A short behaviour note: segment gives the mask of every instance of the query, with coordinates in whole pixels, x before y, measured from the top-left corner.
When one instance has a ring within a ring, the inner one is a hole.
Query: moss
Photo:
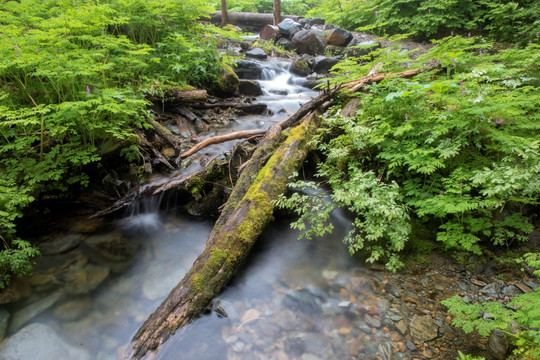
[[[239,78],[233,70],[230,65],[223,64],[222,70],[219,76],[218,83],[218,87],[221,92],[228,95],[232,95],[237,91],[239,82]]]

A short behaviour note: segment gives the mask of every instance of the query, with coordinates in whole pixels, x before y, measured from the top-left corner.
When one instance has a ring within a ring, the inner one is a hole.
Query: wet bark
[[[274,22],[274,14],[251,13],[239,12],[227,12],[227,23],[229,24],[241,26],[246,26],[262,28],[266,25],[272,25]],[[222,15],[221,10],[211,15],[210,21],[215,24],[221,24],[222,20]],[[296,21],[302,18],[301,16],[285,15],[281,15],[280,19],[290,18]]]

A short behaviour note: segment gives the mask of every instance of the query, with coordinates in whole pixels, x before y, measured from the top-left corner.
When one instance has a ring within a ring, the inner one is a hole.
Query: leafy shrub
[[[361,105],[354,118],[344,118],[337,113],[325,119],[323,131],[317,140],[318,148],[326,157],[316,173],[332,188],[331,198],[339,205],[347,207],[356,214],[353,233],[347,239],[351,251],[366,249],[370,252],[369,262],[384,257],[389,268],[396,269],[400,263],[397,255],[410,235],[409,217],[414,217],[420,222],[433,224],[437,229],[437,238],[447,249],[457,249],[480,253],[479,242],[484,241],[507,246],[524,240],[533,229],[527,211],[537,205],[540,192],[540,144],[538,140],[540,121],[537,111],[540,101],[538,60],[540,56],[539,45],[530,44],[525,48],[513,48],[486,53],[493,46],[478,39],[453,37],[441,40],[413,66],[436,62],[442,63],[443,71],[435,70],[412,79],[389,78],[368,88],[368,92],[360,95]],[[404,63],[397,51],[381,51],[381,55],[366,66],[359,67],[354,59],[340,64],[338,81],[361,76],[382,58],[395,61],[384,65],[383,70],[396,70]],[[327,208],[316,207],[310,210],[310,195],[294,195],[288,200],[281,199],[281,207],[296,208],[301,215],[300,222],[312,223],[313,229],[322,229],[328,216],[314,215],[316,211],[329,212]]]

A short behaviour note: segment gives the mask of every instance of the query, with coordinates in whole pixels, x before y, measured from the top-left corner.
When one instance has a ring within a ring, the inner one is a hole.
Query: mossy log
[[[276,150],[275,143],[281,136],[281,128],[275,125],[269,130],[267,147],[260,146],[251,158],[249,171],[244,171],[210,235],[203,252],[194,263],[191,269],[160,306],[147,320],[135,335],[132,343],[123,358],[142,358],[150,351],[154,350],[170,336],[197,317],[207,309],[211,301],[222,289],[231,278],[233,274],[247,257],[254,243],[272,217],[274,206],[273,200],[285,191],[290,177],[302,164],[310,148],[309,143],[319,122],[318,112],[314,112],[306,116],[300,125],[291,129],[287,137]],[[262,162],[269,158],[261,169]]]
[[[235,12],[227,12],[226,16],[227,24],[230,24],[240,26],[247,26],[261,28],[268,24],[274,24],[274,15],[269,13],[257,13]],[[221,10],[211,15],[210,21],[215,24],[221,24],[223,20]],[[281,15],[281,20],[288,18],[297,21],[302,18],[301,16],[289,15]],[[208,20],[206,19],[200,19],[203,20]]]

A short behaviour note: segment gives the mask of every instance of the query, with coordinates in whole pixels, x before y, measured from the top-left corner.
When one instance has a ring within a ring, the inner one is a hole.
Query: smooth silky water
[[[335,229],[333,234],[312,240],[297,240],[299,234],[288,226],[291,219],[279,218],[265,230],[245,265],[214,303],[214,308],[159,347],[158,358],[169,359],[308,359],[335,359],[348,358],[346,347],[358,336],[358,322],[361,316],[356,304],[371,299],[371,292],[366,285],[365,274],[348,253],[342,240],[350,228],[350,221],[339,209],[331,215]],[[11,327],[7,336],[12,337],[23,325],[42,324],[60,337],[44,343],[21,339],[21,360],[45,359],[56,351],[60,347],[66,347],[65,356],[86,359],[114,359],[121,353],[136,331],[182,278],[203,249],[213,225],[211,221],[159,210],[166,208],[173,209],[178,205],[173,202],[163,206],[163,198],[144,199],[129,210],[124,218],[107,225],[101,233],[89,235],[76,250],[78,260],[109,269],[108,278],[88,294],[71,295],[61,291],[52,306],[16,329]],[[222,129],[221,133],[249,129],[266,128],[284,119],[318,93],[296,85],[293,76],[287,72],[288,63],[278,60],[269,60],[265,62],[265,78],[260,81],[265,94],[256,101],[268,104],[269,114],[242,117]],[[102,259],[84,244],[89,238],[112,235],[122,238],[134,248],[130,261],[119,264]],[[11,306],[12,315],[50,295],[44,291],[33,295],[24,303]],[[233,148],[233,142],[211,146],[203,151],[204,156],[210,157]],[[182,171],[188,173],[196,170],[199,165],[194,163]],[[66,261],[59,256],[55,261],[60,264]],[[75,256],[71,251],[63,257]],[[47,266],[37,266],[46,271]]]

